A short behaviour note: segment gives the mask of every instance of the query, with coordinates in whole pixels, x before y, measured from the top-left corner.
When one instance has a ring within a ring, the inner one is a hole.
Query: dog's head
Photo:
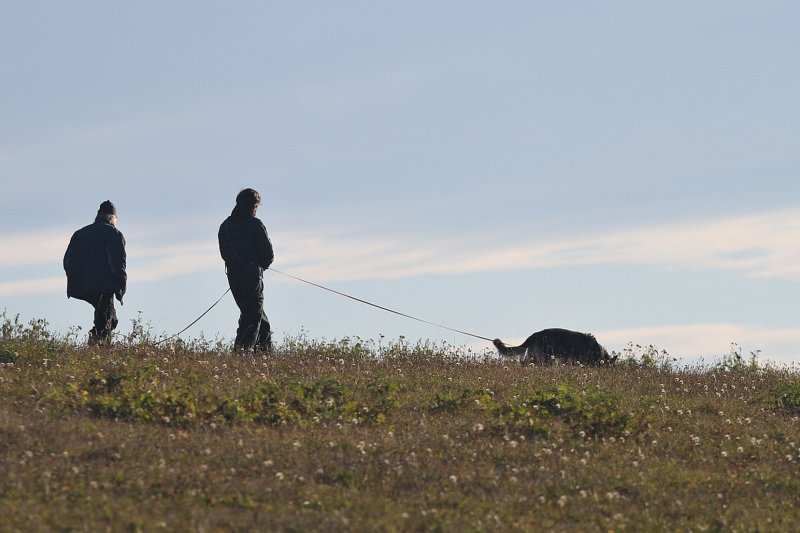
[[[618,356],[612,356],[608,353],[606,349],[600,346],[600,356],[598,361],[595,362],[602,364],[614,364]]]

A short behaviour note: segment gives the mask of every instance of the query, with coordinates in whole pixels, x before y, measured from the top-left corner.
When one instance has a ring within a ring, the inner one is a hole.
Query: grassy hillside
[[[101,349],[77,345],[72,338],[52,338],[44,323],[21,324],[3,316],[0,348],[0,531],[48,531],[274,530],[285,531],[503,531],[796,531],[800,522],[800,425],[800,376],[787,369],[761,368],[734,358],[716,368],[677,368],[655,353],[628,353],[621,364],[606,369],[569,366],[533,367],[466,355],[448,347],[399,343],[383,346],[352,340],[330,342],[288,338],[271,357],[240,356],[205,341],[156,346],[141,329],[111,348]]]

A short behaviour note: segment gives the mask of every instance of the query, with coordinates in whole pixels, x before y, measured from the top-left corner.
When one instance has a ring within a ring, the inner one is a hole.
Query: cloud
[[[399,278],[425,274],[445,274],[607,264],[628,265],[657,265],[674,268],[738,270],[749,276],[800,280],[800,210],[786,210],[761,214],[713,220],[685,222],[582,236],[570,236],[526,242],[489,244],[492,240],[484,236],[473,239],[412,240],[403,238],[375,239],[329,235],[317,237],[307,236],[287,241],[289,259],[287,267],[292,266],[297,274],[313,276],[321,280],[344,280],[368,278]]]
[[[597,332],[596,337],[607,349],[620,351],[626,348],[629,343],[646,347],[651,345],[660,350],[665,350],[672,356],[681,359],[694,359],[705,358],[706,362],[730,353],[732,349],[741,350],[741,355],[749,360],[751,352],[758,352],[759,359],[783,363],[797,362],[797,347],[800,343],[800,329],[772,329],[754,326],[731,324],[689,324],[659,327],[624,329]]]
[[[59,229],[52,229],[42,231],[24,232],[8,235],[0,236],[0,267],[10,267],[38,265],[52,263],[60,263],[73,231],[63,231]]]
[[[4,282],[0,283],[0,296],[21,295],[25,295],[48,294],[60,292],[66,294],[66,281],[65,277],[44,277],[46,278],[22,279],[9,282]]]
[[[274,234],[278,268],[316,282],[346,281],[364,279],[396,279],[428,274],[451,274],[589,265],[656,265],[669,268],[735,270],[749,276],[790,280],[800,280],[800,208],[711,220],[703,220],[523,242],[494,242],[485,235],[444,239],[424,239],[401,236],[363,237],[344,230],[315,228]],[[154,282],[188,273],[222,268],[215,238],[183,242],[176,236],[173,242],[163,242],[171,237],[153,229],[142,228],[129,245],[129,274],[132,282]],[[0,268],[51,264],[59,264],[71,231],[60,229],[0,236]],[[39,285],[33,280],[8,281],[0,287],[0,294],[40,292],[52,282]]]

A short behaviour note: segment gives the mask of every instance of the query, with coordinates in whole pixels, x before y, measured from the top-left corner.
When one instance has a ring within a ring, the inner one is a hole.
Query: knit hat
[[[117,216],[117,212],[115,206],[110,200],[106,200],[100,204],[100,206],[98,210],[98,214],[105,214]]]

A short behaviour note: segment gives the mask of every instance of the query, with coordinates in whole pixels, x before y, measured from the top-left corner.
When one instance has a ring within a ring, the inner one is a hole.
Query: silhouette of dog
[[[557,328],[541,330],[533,334],[521,345],[514,347],[508,347],[499,339],[495,339],[493,343],[501,355],[507,357],[517,357],[521,363],[549,364],[556,361],[580,363],[586,365],[594,365],[611,364],[616,360],[616,356],[612,358],[607,352],[597,341],[593,335]]]

